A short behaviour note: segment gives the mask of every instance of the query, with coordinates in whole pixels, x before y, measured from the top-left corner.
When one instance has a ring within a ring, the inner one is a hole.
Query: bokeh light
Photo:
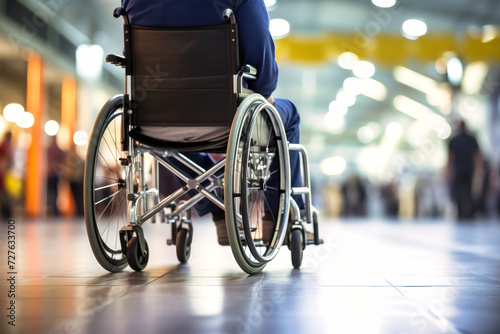
[[[59,129],[59,125],[56,121],[52,120],[50,120],[46,122],[45,126],[45,130],[46,134],[50,136],[54,136],[58,133]]]
[[[6,121],[11,122],[16,122],[19,117],[21,116],[24,111],[24,107],[21,105],[17,103],[11,103],[7,105],[6,105],[3,111],[3,114]]]

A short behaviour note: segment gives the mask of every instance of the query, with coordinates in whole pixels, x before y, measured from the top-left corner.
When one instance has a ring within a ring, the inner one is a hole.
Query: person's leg
[[[465,207],[465,218],[469,220],[473,219],[474,218],[475,210],[475,204],[474,199],[472,193],[472,181],[473,177],[472,172],[471,174],[467,174],[464,178],[464,186],[463,184],[464,190],[464,202],[466,206]]]
[[[59,210],[57,205],[58,193],[58,181],[59,181],[57,176],[49,176],[47,179],[47,207],[50,216],[59,216]]]
[[[295,144],[300,144],[300,131],[299,127],[300,123],[300,115],[295,105],[290,100],[281,98],[275,98],[275,106],[280,116],[284,126],[288,142]],[[294,151],[290,151],[290,162],[291,184],[292,187],[298,187],[302,186],[302,182],[299,152]],[[301,195],[292,196],[300,208],[303,208],[304,203]]]

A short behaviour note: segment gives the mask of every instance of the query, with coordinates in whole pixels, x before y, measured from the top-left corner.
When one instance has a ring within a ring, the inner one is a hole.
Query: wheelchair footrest
[[[318,241],[318,243],[316,243],[314,239],[308,239],[307,242],[308,245],[317,245],[324,244],[324,240],[320,238]]]

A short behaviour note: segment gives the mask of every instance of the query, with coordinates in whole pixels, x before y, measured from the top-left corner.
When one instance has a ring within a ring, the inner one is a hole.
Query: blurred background
[[[498,185],[500,153],[500,2],[493,0],[419,0],[266,0],[280,68],[279,86],[274,96],[291,98],[301,112],[301,139],[309,153],[315,205],[328,217],[383,218],[405,221],[417,219],[456,219],[458,210],[454,204],[453,169],[449,167],[448,145],[460,121],[465,121],[469,133],[477,139],[481,154],[465,158],[475,162],[471,192],[471,214],[467,219],[497,219],[500,208]],[[111,11],[121,3],[116,0],[0,0],[0,177],[2,216],[54,217],[82,215],[82,188],[85,153],[95,117],[108,98],[123,91],[124,74],[122,69],[104,63],[105,54],[122,52],[122,20],[112,18]]]

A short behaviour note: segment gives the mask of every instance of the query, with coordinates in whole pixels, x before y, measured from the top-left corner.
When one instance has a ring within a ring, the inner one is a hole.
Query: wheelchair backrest
[[[230,126],[237,106],[238,97],[234,87],[234,75],[239,71],[239,66],[236,24],[229,23],[213,26],[189,28],[154,28],[131,25],[131,43],[130,54],[131,76],[132,126],[182,127],[197,126]]]

